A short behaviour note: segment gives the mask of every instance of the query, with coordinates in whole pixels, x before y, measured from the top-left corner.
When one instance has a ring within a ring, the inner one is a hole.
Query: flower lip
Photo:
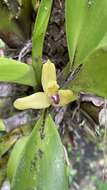
[[[59,104],[60,100],[59,94],[54,94],[56,95],[51,96],[51,100],[52,100],[54,104]]]

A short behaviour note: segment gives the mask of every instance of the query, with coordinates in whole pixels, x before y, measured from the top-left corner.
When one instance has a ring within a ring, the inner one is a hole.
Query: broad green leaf
[[[47,26],[48,24],[51,11],[51,7],[52,7],[53,0],[42,0],[39,7],[37,15],[35,24],[33,33],[32,42],[32,58],[34,69],[35,69],[36,77],[38,84],[40,84],[41,78],[42,61],[42,57],[43,49],[44,40],[46,32]]]
[[[22,63],[21,62],[6,58],[2,58],[1,56],[0,61],[0,81],[7,82],[11,82],[21,84],[32,86],[34,87],[36,85],[35,78],[35,74],[32,67],[29,65]]]
[[[66,27],[66,31],[68,47],[71,64],[71,67],[73,63],[78,64],[83,63],[86,58],[94,51],[104,37],[107,31],[107,8],[106,10],[107,4],[107,0],[99,1],[101,0],[66,0],[65,9]]]
[[[49,115],[46,119],[45,124],[44,124],[42,120],[39,120],[33,130],[24,148],[23,153],[21,153],[20,159],[15,173],[14,173],[11,185],[11,190],[17,190],[21,189],[25,190],[30,189],[51,190],[68,190],[67,175],[65,163],[64,158],[63,146],[60,139],[57,129],[53,121]]]
[[[100,49],[94,53],[86,60],[84,65],[82,67],[80,71],[80,72],[74,81],[73,82],[72,80],[70,85],[73,91],[74,90],[75,92],[79,92],[82,91],[87,92],[98,95],[98,96],[102,96],[107,98],[107,52],[102,49]]]
[[[31,0],[21,0],[7,1],[3,2],[5,0],[3,0],[0,3],[0,37],[11,47],[15,47],[16,49],[19,45],[21,47],[25,41],[29,39],[31,33],[32,15],[32,5]]]
[[[24,35],[28,40],[31,32],[32,17],[32,4],[31,0],[18,0],[19,3],[21,8],[20,11],[19,17],[18,18],[21,28],[23,29]]]
[[[107,182],[101,181],[102,180],[97,180],[97,189],[100,190],[107,190]]]
[[[21,44],[22,46],[22,44],[24,40],[23,34],[21,29],[18,25],[13,18],[14,17],[10,11],[5,8],[1,6],[1,3],[0,5],[0,39],[1,37],[4,41],[6,43],[11,47],[19,47]]]
[[[18,140],[13,149],[11,153],[11,155],[8,162],[7,169],[7,175],[10,180],[11,181],[13,177],[14,172],[15,173],[18,166],[18,163],[20,159],[20,157],[23,152],[25,146],[29,137],[30,136],[24,136],[26,137],[22,137],[22,138]]]
[[[1,7],[3,7],[3,4],[5,8],[7,8],[11,15],[15,18],[17,16],[18,16],[19,9],[19,7],[20,9],[19,4],[17,0],[12,1],[10,0],[4,1],[6,0],[1,0]]]
[[[8,10],[5,9],[7,8],[0,7],[0,19],[1,17],[0,22],[0,30],[4,30],[4,33],[6,29],[6,33],[8,30],[8,32],[12,32],[19,36],[21,38],[22,38],[22,34],[20,29],[13,19],[12,19],[11,15],[12,16]]]

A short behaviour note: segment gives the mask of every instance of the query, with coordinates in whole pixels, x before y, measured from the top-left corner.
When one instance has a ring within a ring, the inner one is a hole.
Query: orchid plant
[[[11,190],[20,190],[18,189],[27,190],[33,189],[50,190],[68,190],[68,180],[67,165],[65,161],[63,146],[56,126],[51,114],[45,113],[45,108],[63,106],[70,103],[78,98],[77,94],[81,91],[93,93],[99,96],[107,97],[107,50],[107,7],[107,0],[100,1],[100,0],[89,1],[83,0],[65,0],[65,19],[66,33],[69,56],[69,63],[66,63],[62,71],[63,82],[71,73],[75,74],[79,67],[80,69],[78,74],[74,80],[69,80],[68,89],[61,89],[57,82],[55,65],[49,60],[44,64],[42,62],[43,46],[52,6],[53,0],[40,0],[42,1],[35,0],[29,1],[31,0],[18,0],[19,6],[21,10],[18,18],[21,24],[20,19],[25,20],[26,28],[30,29],[31,19],[31,11],[30,7],[34,6],[33,8],[37,11],[37,15],[32,36],[32,64],[30,65],[8,58],[0,57],[0,81],[20,84],[33,87],[35,93],[28,96],[16,99],[14,103],[14,107],[19,110],[32,109],[36,109],[35,112],[39,109],[43,109],[40,119],[37,121],[34,127],[30,126],[30,132],[25,135],[20,135],[17,137],[16,133],[12,132],[11,137],[15,137],[14,139],[10,138],[10,143],[5,143],[1,138],[0,147],[0,156],[2,157],[15,144],[8,161],[8,165],[6,166],[7,172],[7,177],[9,180],[11,186]],[[5,28],[6,33],[6,29],[4,23],[4,16],[0,28],[0,33]],[[42,82],[43,91],[37,92],[36,86],[40,87]],[[12,47],[16,47],[17,43],[14,39]],[[15,30],[11,32],[14,33],[17,28],[14,22]],[[10,19],[6,27],[10,26]],[[6,18],[9,16],[6,13]],[[23,13],[24,9],[26,14]],[[11,20],[13,23],[14,19]]]

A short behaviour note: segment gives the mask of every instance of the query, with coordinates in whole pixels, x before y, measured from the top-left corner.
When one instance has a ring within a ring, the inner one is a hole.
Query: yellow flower
[[[41,109],[49,107],[51,105],[55,106],[55,107],[59,106],[63,106],[69,103],[70,102],[75,100],[76,98],[72,91],[70,90],[65,90],[59,89],[59,85],[57,84],[56,75],[56,70],[54,64],[52,63],[48,60],[47,63],[44,64],[42,70],[42,77],[41,79],[42,85],[44,92],[38,92],[26,97],[17,99],[14,103],[15,108],[20,109],[18,110],[30,109],[28,108],[37,109]]]

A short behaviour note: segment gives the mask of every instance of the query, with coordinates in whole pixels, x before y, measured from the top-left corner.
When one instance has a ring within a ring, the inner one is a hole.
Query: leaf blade
[[[40,84],[41,78],[42,61],[42,59],[43,45],[45,36],[48,23],[51,11],[51,7],[52,7],[53,0],[42,0],[40,4],[36,20],[33,33],[32,42],[32,60],[36,75],[36,77],[38,84]]]
[[[102,49],[100,49],[95,52],[86,60],[84,66],[83,64],[82,68],[78,74],[78,76],[74,79],[76,80],[69,82],[71,83],[70,85],[72,89],[73,90],[77,93],[81,91],[83,91],[89,93],[95,94],[99,96],[101,96],[107,98],[107,64],[106,62],[107,58],[107,52],[106,52]]]
[[[12,183],[12,190],[15,189],[17,190],[21,188],[24,190],[26,189],[35,188],[43,190],[55,190],[53,189],[60,190],[68,190],[67,184],[67,180],[65,164],[63,156],[63,147],[62,145],[58,134],[55,125],[50,116],[48,116],[46,120],[45,127],[44,135],[45,135],[42,139],[41,136],[41,132],[42,128],[40,119],[39,121],[36,125],[28,141],[25,149],[19,163],[19,166],[14,176]],[[50,178],[51,175],[51,180]]]
[[[107,21],[106,23],[107,17],[107,12],[106,10],[107,2],[106,0],[102,1],[96,0],[90,0],[91,4],[88,3],[90,2],[83,0],[80,1],[76,0],[66,0],[66,11],[65,9],[66,15],[65,13],[66,19],[66,30],[68,46],[69,53],[71,64],[71,68],[72,66],[73,60],[77,65],[84,62],[84,61],[95,49],[99,44],[105,35],[107,30]],[[79,13],[81,13],[81,15],[79,18]],[[79,25],[79,29],[78,31],[78,27]],[[76,43],[75,41],[76,38]]]
[[[32,67],[28,65],[21,62],[6,58],[2,58],[1,56],[0,61],[0,81],[7,82],[12,82],[16,83],[21,84],[32,86],[34,87],[36,84],[35,79],[35,75]]]

